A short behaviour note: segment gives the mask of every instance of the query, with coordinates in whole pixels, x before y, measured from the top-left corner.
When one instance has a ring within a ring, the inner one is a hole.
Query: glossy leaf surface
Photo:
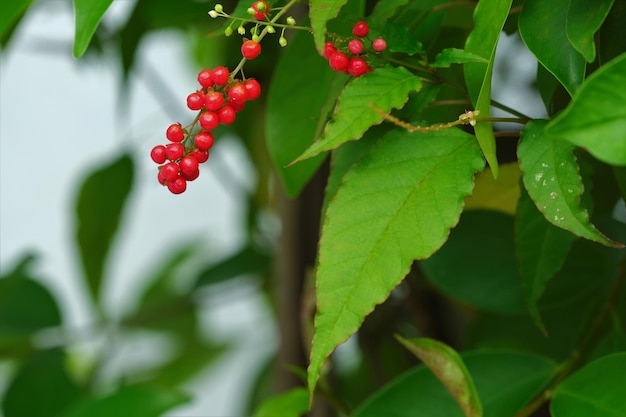
[[[603,357],[588,364],[567,379],[556,388],[550,406],[550,410],[553,417],[621,417],[626,411],[624,400],[626,393],[626,352],[621,352]]]
[[[85,52],[97,28],[105,13],[114,0],[73,0],[75,15],[75,36],[73,52],[75,58],[81,57]]]
[[[479,63],[487,64],[490,62],[488,60],[478,55],[460,49],[454,48],[449,48],[441,51],[435,58],[435,59],[431,65],[433,67],[438,67],[445,68],[449,67],[453,64],[457,64],[474,63],[478,62]]]
[[[482,405],[472,378],[465,365],[462,359],[456,351],[447,345],[434,339],[426,338],[421,338],[409,340],[398,337],[398,339],[404,346],[421,360],[437,377],[442,384],[443,384],[462,410],[466,417],[482,417],[483,413]]]
[[[626,52],[619,56],[598,70],[587,79],[566,109],[548,125],[547,133],[567,140],[586,149],[596,158],[612,165],[626,165],[626,88],[621,88],[626,82]]]
[[[550,1],[538,0],[527,0],[519,16],[519,29],[522,40],[543,66],[556,77],[572,97],[583,81],[585,72],[585,59],[572,45],[567,37],[566,28],[570,0],[554,0]]]
[[[337,17],[341,9],[349,0],[310,0],[309,15],[313,32],[314,43],[318,51],[323,51],[326,33],[327,22]]]
[[[468,134],[456,129],[418,134],[410,134],[401,129],[395,129],[381,139],[364,158],[345,175],[336,196],[329,204],[323,226],[316,283],[318,307],[315,322],[315,332],[308,375],[309,389],[313,391],[323,363],[337,345],[345,341],[360,325],[364,318],[378,304],[385,300],[391,291],[405,276],[414,260],[428,257],[440,247],[448,236],[449,230],[458,221],[464,197],[471,193],[474,174],[483,169],[484,163],[477,145]]]
[[[582,54],[586,61],[591,62],[595,61],[596,49],[594,38],[595,33],[599,29],[610,10],[615,0],[598,0],[591,2],[584,0],[570,0],[566,29],[567,37],[576,50]]]
[[[573,152],[575,147],[568,142],[556,139],[545,132],[547,121],[543,120],[536,120],[527,124],[523,131],[518,150],[518,155],[523,175],[523,180],[525,188],[539,210],[549,222],[558,227],[568,230],[576,235],[589,239],[608,246],[621,247],[622,245],[609,239],[600,232],[591,224],[587,210],[581,204],[581,197],[583,193],[583,185],[577,162]]]
[[[378,124],[384,120],[384,116],[372,109],[372,105],[384,112],[388,112],[392,109],[402,107],[407,100],[410,92],[417,91],[421,88],[421,79],[415,76],[403,67],[382,67],[360,77],[353,79],[346,87],[341,94],[333,114],[333,119],[327,124],[322,137],[307,149],[297,158],[296,162],[313,157],[323,152],[334,149],[346,142],[359,139],[370,126]]]

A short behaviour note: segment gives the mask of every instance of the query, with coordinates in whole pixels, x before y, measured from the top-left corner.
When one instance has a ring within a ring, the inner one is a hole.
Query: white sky
[[[111,310],[128,309],[143,284],[140,280],[170,248],[195,239],[203,246],[207,261],[216,260],[237,248],[243,237],[241,223],[243,202],[234,194],[227,194],[212,169],[204,169],[199,179],[190,184],[185,194],[174,196],[156,182],[156,167],[149,158],[149,151],[154,145],[165,142],[164,132],[168,125],[176,121],[163,111],[160,104],[136,76],[131,79],[130,123],[122,125],[116,116],[117,94],[119,83],[117,62],[98,59],[78,61],[72,58],[73,18],[68,2],[47,1],[31,10],[16,32],[9,47],[0,57],[0,269],[5,273],[26,251],[33,250],[42,255],[37,270],[54,293],[64,301],[62,307],[67,322],[74,326],[88,325],[91,317],[79,278],[79,269],[74,257],[72,218],[75,191],[84,174],[114,158],[124,149],[131,150],[137,163],[135,186],[111,260],[106,305]],[[190,415],[216,416],[235,415],[241,407],[240,394],[246,388],[246,368],[253,367],[274,348],[273,329],[264,318],[266,313],[253,290],[247,294],[207,310],[206,319],[221,339],[235,340],[239,347],[211,373],[206,374],[188,388],[199,393],[194,404],[176,410],[170,415],[180,417]],[[181,117],[194,117],[184,109],[187,93],[196,89],[195,70],[190,64],[185,43],[173,32],[153,35],[143,43],[139,54],[138,70],[148,65],[159,73],[180,100]],[[217,144],[208,163],[217,157],[242,183],[251,186],[254,175],[237,142],[231,139]],[[133,2],[116,1],[106,18],[115,19],[125,16]],[[45,39],[60,47],[35,50],[38,41]],[[0,381],[0,392],[7,381]]]

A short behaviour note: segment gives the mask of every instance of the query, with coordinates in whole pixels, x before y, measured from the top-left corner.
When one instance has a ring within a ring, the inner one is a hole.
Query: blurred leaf
[[[252,417],[300,417],[308,411],[308,393],[306,389],[301,387],[298,387],[269,398],[262,403]]]
[[[2,276],[0,280],[0,346],[4,345],[4,341],[9,341],[13,338],[27,336],[46,327],[58,326],[62,324],[61,312],[54,297],[49,290],[35,279],[29,270],[36,257],[32,255],[27,255],[20,260],[13,270]]]
[[[477,5],[474,11],[474,28],[468,37],[465,46],[465,51],[480,56],[486,60],[488,64],[478,63],[469,63],[463,66],[466,83],[471,100],[476,110],[480,110],[480,117],[489,119],[491,104],[491,79],[497,43],[510,9],[512,0],[481,0]],[[496,145],[492,123],[478,123],[474,128],[476,137],[483,153],[492,171],[494,178],[498,178],[498,163],[496,153]]]
[[[86,177],[81,186],[77,196],[75,208],[76,212],[75,233],[78,248],[87,286],[94,300],[98,302],[108,254],[118,228],[121,222],[121,218],[126,201],[132,187],[134,172],[133,162],[129,155],[124,155],[110,163],[99,168]]]
[[[572,97],[583,81],[585,74],[585,61],[583,57],[572,45],[568,39],[566,31],[569,4],[571,0],[554,0],[550,1],[538,0],[526,0],[519,17],[519,31],[522,39],[526,45],[544,67],[555,76]]]
[[[105,13],[114,0],[73,0],[75,15],[75,35],[73,53],[75,58],[80,58],[85,52]]]
[[[613,6],[600,29],[598,33],[598,64],[603,65],[616,57],[626,51],[626,37],[623,36],[623,22],[626,21],[626,1],[622,0],[614,1]]]
[[[436,340],[428,338],[421,338],[409,340],[398,337],[396,338],[410,351],[415,355],[431,370],[452,396],[467,417],[482,417],[483,413],[482,405],[472,378],[459,354],[449,346]]]
[[[474,192],[465,201],[465,210],[479,209],[496,210],[513,215],[516,211],[517,206],[520,194],[520,185],[521,172],[517,163],[501,164],[499,170],[499,177],[495,179],[488,168],[476,176]]]
[[[396,128],[380,140],[367,155],[346,174],[336,195],[328,207],[322,231],[317,272],[317,312],[315,320],[315,331],[308,377],[309,389],[313,392],[323,363],[337,345],[345,341],[360,325],[365,316],[383,301],[408,272],[413,260],[426,258],[439,248],[447,238],[450,228],[458,221],[464,197],[472,191],[474,174],[484,168],[484,162],[474,141],[470,140],[470,136],[457,128],[414,135]]]
[[[525,311],[519,277],[516,266],[514,242],[514,223],[512,217],[503,213],[477,210],[463,212],[458,225],[453,229],[445,245],[428,259],[421,261],[420,265],[429,281],[438,289],[448,296],[482,310],[510,314],[517,313]],[[477,237],[480,237],[480,244],[477,244]]]
[[[199,288],[206,285],[211,285],[244,275],[249,274],[263,275],[269,272],[271,268],[273,257],[252,244],[249,244],[240,251],[233,255],[219,262],[204,269],[199,275],[195,283],[194,288]]]
[[[16,24],[28,9],[36,0],[13,0],[7,1],[0,2],[0,37],[5,45],[9,40],[8,36],[11,32]]]
[[[77,385],[68,375],[65,368],[65,354],[61,349],[40,350],[21,366],[13,379],[9,384],[2,400],[2,407],[5,417],[30,417],[39,416],[54,417],[58,416],[79,397],[80,393]]]
[[[581,198],[583,191],[583,185],[578,165],[573,153],[575,146],[567,142],[555,139],[544,131],[548,121],[542,120],[535,120],[528,123],[522,131],[521,138],[518,148],[518,155],[523,175],[523,182],[530,196],[539,210],[549,222],[574,234],[608,246],[617,247],[624,247],[619,243],[615,242],[606,237],[590,223],[588,211],[581,205]]]
[[[553,417],[618,417],[624,415],[626,408],[624,401],[626,395],[626,352],[620,352],[600,358],[588,364],[576,372],[563,382],[555,389],[550,405],[550,412]]]
[[[512,416],[537,394],[553,376],[557,368],[555,363],[546,358],[525,353],[489,351],[465,353],[461,355],[469,372],[472,376],[482,404],[485,416]],[[459,409],[452,397],[427,368],[420,366],[397,378],[374,394],[352,413],[351,417],[379,417],[383,416],[404,417],[414,417],[418,409],[420,414],[429,417],[462,417],[463,413]]]
[[[568,107],[547,126],[546,132],[551,135],[565,139],[588,150],[595,157],[609,164],[616,165],[626,165],[626,88],[616,88],[616,86],[626,85],[626,52],[603,66],[588,78],[576,94]]]
[[[327,102],[334,103],[345,81],[344,77],[338,76],[328,67],[328,63],[315,53],[309,34],[299,32],[290,42],[289,46],[279,60],[275,68],[268,95],[266,133],[267,131],[267,146],[275,167],[282,180],[288,195],[295,198],[317,170],[325,158],[321,156],[302,163],[286,167],[316,139],[327,116],[322,109]]]
[[[185,403],[189,401],[189,397],[181,392],[169,389],[141,385],[122,387],[109,395],[97,398],[88,398],[79,402],[66,412],[62,414],[62,417],[109,417],[118,415],[122,410],[124,415],[136,417],[158,417],[168,410]]]
[[[349,0],[310,0],[309,13],[315,46],[320,54],[323,52],[326,33],[326,29],[328,21],[334,19],[338,15],[340,10]]]
[[[386,52],[401,53],[412,55],[419,53],[423,53],[424,49],[422,44],[410,30],[407,26],[390,21],[384,20],[386,21],[374,21],[370,23],[370,33],[368,36],[371,38],[382,37],[387,43],[387,47]]]
[[[621,193],[622,199],[626,204],[626,167],[613,167],[613,169],[614,175]]]
[[[350,81],[339,97],[333,116],[333,120],[327,124],[322,137],[301,154],[294,162],[298,162],[315,156],[323,152],[337,148],[347,141],[358,140],[370,126],[381,123],[385,118],[371,108],[372,104],[384,112],[389,112],[393,108],[401,107],[407,100],[409,92],[418,91],[421,87],[421,79],[415,76],[403,67],[383,67]]]
[[[594,40],[594,36],[597,30],[601,27],[602,23],[608,14],[615,0],[600,0],[590,3],[586,0],[570,0],[567,18],[566,34],[568,39],[576,50],[581,53],[588,62],[594,62],[596,53]]]
[[[377,2],[369,18],[374,19],[382,20],[386,20],[392,17],[396,12],[398,8],[405,5],[411,1],[409,0],[386,0]]]
[[[488,60],[479,55],[455,48],[450,48],[442,50],[436,57],[434,61],[431,65],[431,67],[436,67],[445,68],[450,67],[454,63],[460,64],[471,63],[480,63],[489,64]]]
[[[576,240],[576,236],[563,229],[557,227],[548,222],[535,206],[524,188],[521,195],[515,220],[515,239],[517,259],[526,301],[531,315],[539,327],[544,329],[538,308],[537,302],[541,296],[548,281],[560,270],[566,259],[572,243]]]

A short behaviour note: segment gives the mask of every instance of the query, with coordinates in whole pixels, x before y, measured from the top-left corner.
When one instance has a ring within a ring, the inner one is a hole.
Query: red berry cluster
[[[207,161],[209,157],[209,151],[214,143],[214,136],[212,131],[221,124],[228,125],[235,121],[236,113],[244,109],[246,101],[258,98],[261,92],[261,86],[255,79],[249,79],[245,81],[230,79],[230,73],[226,67],[219,66],[211,70],[207,68],[199,72],[197,79],[202,88],[188,95],[187,100],[187,107],[191,110],[200,112],[191,124],[184,129],[178,122],[167,127],[166,136],[171,143],[164,145],[156,145],[151,152],[151,157],[154,162],[159,164],[158,181],[169,189],[173,194],[180,194],[186,190],[187,182],[195,180],[199,175],[199,165]]]
[[[366,22],[360,21],[353,26],[352,33],[356,38],[350,40],[347,44],[347,48],[343,48],[332,42],[325,43],[324,56],[329,62],[330,67],[334,70],[346,73],[356,77],[363,75],[372,70],[364,58],[366,52],[363,40],[369,33],[369,27]],[[375,52],[381,52],[385,50],[387,46],[385,39],[378,37],[371,42],[371,49]]]

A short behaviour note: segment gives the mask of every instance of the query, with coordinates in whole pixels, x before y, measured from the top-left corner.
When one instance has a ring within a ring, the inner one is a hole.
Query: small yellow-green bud
[[[274,27],[270,25],[268,25],[267,28],[267,32],[272,34],[276,32]]]
[[[216,4],[214,8],[214,10],[218,13],[223,13],[223,6],[220,4]]]
[[[281,47],[285,47],[287,44],[287,40],[286,38],[281,36],[279,39],[279,44]]]
[[[247,9],[247,14],[252,15],[256,14],[256,11],[251,7]]]
[[[215,18],[218,17],[218,13],[214,10],[212,10],[208,12],[208,13],[211,18]]]
[[[296,25],[296,20],[291,16],[289,16],[286,20],[287,25],[292,26]]]
[[[252,37],[252,41],[256,42],[257,44],[260,41],[259,36],[256,34],[255,33]]]
[[[224,32],[225,36],[231,36],[233,32],[233,30],[231,26],[228,26],[225,30]]]
[[[238,27],[237,31],[239,35],[245,35],[246,31],[244,26],[242,25]]]

